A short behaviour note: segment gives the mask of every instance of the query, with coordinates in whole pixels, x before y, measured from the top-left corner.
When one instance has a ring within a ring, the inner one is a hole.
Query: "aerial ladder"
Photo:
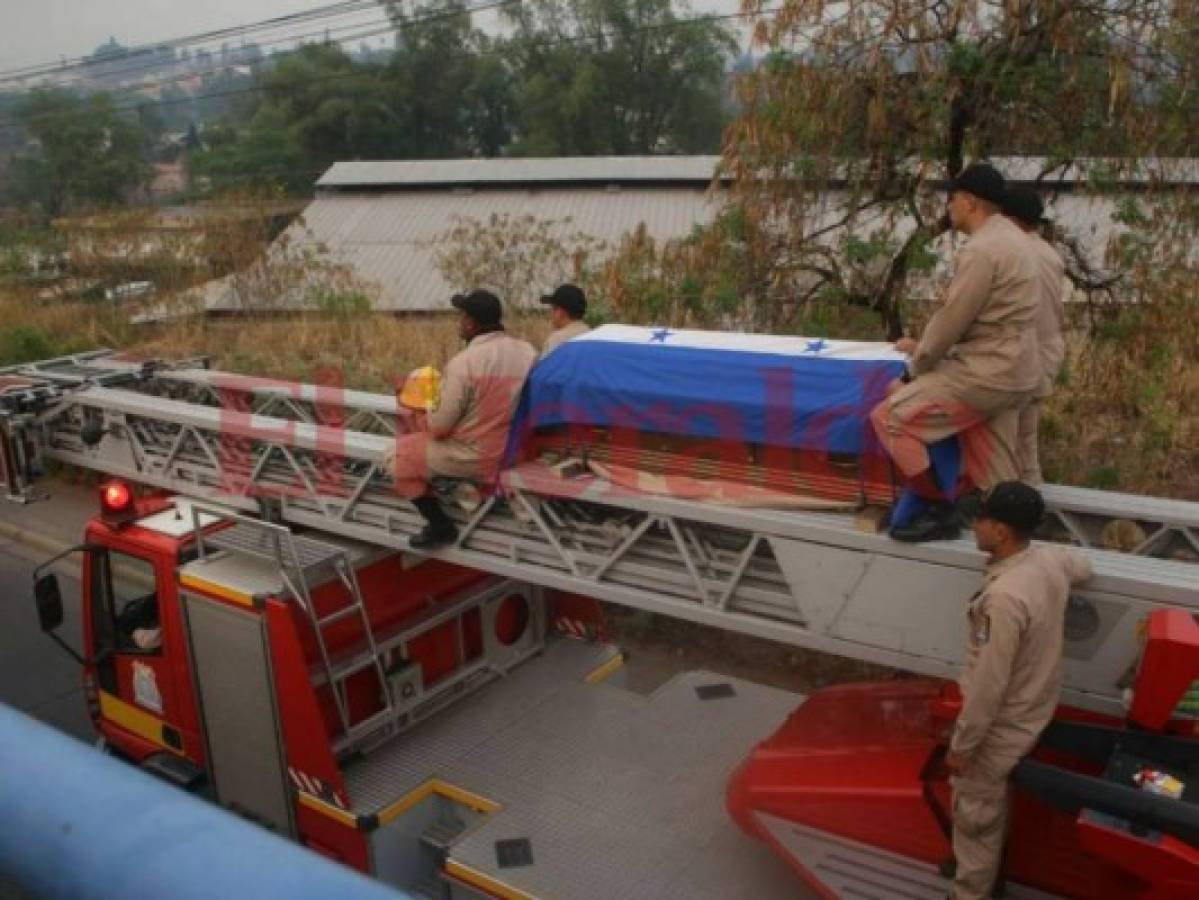
[[[588,474],[566,479],[534,461],[503,472],[500,489],[452,512],[460,524],[457,542],[431,555],[462,566],[726,630],[936,677],[953,678],[961,663],[961,610],[977,588],[982,558],[967,539],[911,546],[862,530],[852,512],[751,509],[641,494]],[[390,396],[213,371],[202,358],[169,362],[96,351],[0,370],[0,460],[8,499],[25,502],[37,498],[37,470],[51,460],[173,492],[312,536],[333,535],[404,551],[421,520],[410,504],[396,495],[382,460],[409,415]],[[1098,712],[1118,715],[1129,671],[1138,656],[1137,624],[1155,609],[1175,607],[1199,614],[1199,503],[1059,486],[1047,486],[1044,496],[1061,535],[1090,557],[1096,574],[1071,600],[1067,616],[1064,702]],[[1135,521],[1143,538],[1126,553],[1101,548],[1102,535],[1117,521]]]

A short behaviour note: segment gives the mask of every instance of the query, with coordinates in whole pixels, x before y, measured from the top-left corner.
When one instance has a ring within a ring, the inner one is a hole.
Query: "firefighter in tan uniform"
[[[585,293],[574,284],[562,284],[555,289],[552,294],[541,296],[540,303],[550,306],[550,318],[555,330],[546,339],[541,355],[542,359],[563,343],[590,330],[588,325],[583,321],[587,307]]]
[[[1035,191],[1025,188],[1014,188],[1008,192],[1003,211],[1028,236],[1036,264],[1039,300],[1034,319],[1034,327],[1041,370],[1041,380],[1032,396],[1020,410],[1017,429],[1017,460],[1018,478],[1034,487],[1043,484],[1038,452],[1038,432],[1043,401],[1049,396],[1064,359],[1065,347],[1063,335],[1065,274],[1064,263],[1060,254],[1037,230],[1045,223],[1043,202]]]
[[[1008,800],[1008,775],[1021,758],[1030,752],[1054,713],[1061,686],[1065,612],[1071,587],[1089,577],[1092,569],[1083,555],[1062,546],[1030,546],[1030,537],[1045,512],[1040,492],[1020,481],[1000,482],[985,495],[974,529],[978,549],[989,554],[984,585],[968,606],[969,633],[965,664],[960,683],[963,699],[946,758],[953,777],[953,849],[956,867],[952,896],[955,900],[974,900],[989,897],[998,874],[1005,837]]]
[[[906,337],[895,346],[910,356],[908,384],[893,383],[888,397],[870,413],[876,432],[913,491],[933,503],[914,521],[893,527],[890,536],[904,542],[956,538],[961,525],[953,505],[945,500],[950,485],[938,486],[927,446],[955,434],[960,438],[965,469],[976,487],[983,489],[1016,476],[1016,438],[1019,409],[1041,380],[1032,325],[1037,303],[1036,270],[1026,236],[999,212],[1006,191],[1003,177],[990,165],[976,164],[967,167],[950,186],[949,217],[954,227],[970,236],[955,260],[955,273],[942,301],[918,342]]]
[[[531,344],[506,334],[502,324],[502,306],[495,294],[479,289],[466,296],[456,295],[451,302],[460,312],[459,333],[468,346],[449,361],[442,380],[438,402],[425,415],[422,428],[398,438],[387,464],[392,469],[397,491],[412,501],[427,523],[424,529],[410,539],[410,546],[419,550],[455,541],[458,530],[429,488],[431,476],[474,479],[490,485],[497,478],[517,398],[537,355]]]

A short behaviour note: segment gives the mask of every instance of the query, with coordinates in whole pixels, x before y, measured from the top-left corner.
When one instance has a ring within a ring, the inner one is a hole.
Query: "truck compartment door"
[[[186,592],[183,597],[198,704],[208,752],[209,773],[218,803],[283,835],[295,835],[265,622],[259,614]]]

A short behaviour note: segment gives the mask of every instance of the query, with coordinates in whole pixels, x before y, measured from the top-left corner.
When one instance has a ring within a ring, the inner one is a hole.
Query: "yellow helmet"
[[[435,410],[439,405],[442,375],[434,366],[423,366],[412,371],[407,377],[398,395],[398,403],[409,409],[428,412]]]

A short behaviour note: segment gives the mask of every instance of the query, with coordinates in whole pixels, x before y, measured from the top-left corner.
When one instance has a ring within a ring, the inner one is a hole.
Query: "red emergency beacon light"
[[[101,484],[100,489],[101,516],[108,525],[118,526],[126,524],[136,516],[136,512],[133,493],[129,485],[122,481],[114,480]]]

